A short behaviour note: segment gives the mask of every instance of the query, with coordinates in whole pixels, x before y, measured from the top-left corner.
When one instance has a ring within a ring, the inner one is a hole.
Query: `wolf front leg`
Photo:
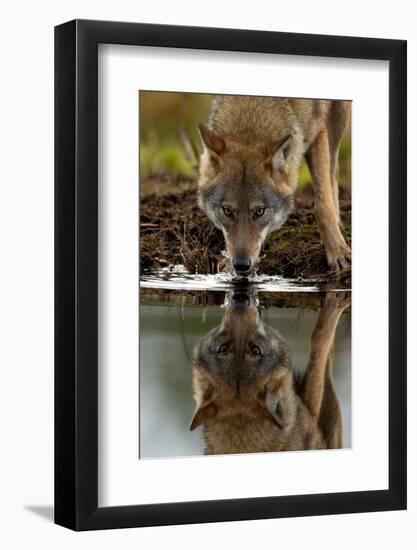
[[[351,105],[349,101],[344,101],[339,100],[335,101],[332,101],[326,124],[328,133],[329,145],[330,167],[330,172],[333,190],[334,200],[336,208],[336,213],[340,225],[341,222],[339,212],[339,154],[340,148],[350,117]]]
[[[315,204],[314,208],[316,220],[320,231],[327,258],[328,263],[331,269],[335,271],[348,268],[351,258],[351,253],[350,249],[346,243],[339,226],[338,211],[335,202],[336,198],[334,192],[331,171],[331,163],[329,145],[329,139],[327,127],[325,127],[320,132],[306,154],[306,159],[312,178],[315,194]]]

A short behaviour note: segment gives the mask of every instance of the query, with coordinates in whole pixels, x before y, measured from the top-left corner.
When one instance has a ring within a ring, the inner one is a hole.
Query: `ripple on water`
[[[140,278],[140,286],[143,288],[151,288],[171,290],[192,290],[223,291],[232,289],[239,285],[249,285],[255,290],[270,292],[318,292],[323,289],[323,285],[319,283],[308,281],[286,279],[278,276],[256,275],[247,279],[243,278],[234,278],[229,275],[223,273],[215,274],[189,274],[182,266],[178,266],[174,269],[170,268],[164,268],[152,274],[142,274]],[[346,291],[350,289],[325,286],[326,290],[339,291],[339,290]]]

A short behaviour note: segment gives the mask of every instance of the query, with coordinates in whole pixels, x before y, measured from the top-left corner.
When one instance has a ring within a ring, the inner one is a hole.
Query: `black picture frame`
[[[406,40],[396,40],[210,28],[204,28],[96,21],[74,20],[55,27],[55,523],[76,530],[84,530],[332,514],[406,509],[406,112]],[[389,61],[389,489],[328,494],[317,494],[113,507],[98,507],[98,348],[98,313],[98,45],[103,43],[180,48],[379,60]]]

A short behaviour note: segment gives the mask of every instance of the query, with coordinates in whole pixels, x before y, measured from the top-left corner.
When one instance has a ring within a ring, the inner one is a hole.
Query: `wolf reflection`
[[[336,329],[342,313],[350,304],[350,298],[340,293],[327,293],[324,297],[322,306],[312,334],[310,356],[307,367],[302,377],[296,376],[291,364],[290,351],[282,335],[278,331],[263,323],[254,295],[243,292],[234,292],[229,298],[222,323],[203,338],[194,349],[193,360],[193,385],[196,404],[196,410],[191,422],[190,429],[203,425],[206,454],[218,454],[343,448],[343,430],[340,406],[334,388],[332,372],[332,353]]]

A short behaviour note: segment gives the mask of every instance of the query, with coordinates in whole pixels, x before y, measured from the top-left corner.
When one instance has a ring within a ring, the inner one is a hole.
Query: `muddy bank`
[[[160,268],[180,264],[184,265],[190,273],[216,273],[227,268],[225,259],[221,253],[224,248],[224,240],[222,234],[198,207],[196,185],[191,181],[182,181],[176,186],[146,182],[142,185],[140,227],[140,256],[142,272],[151,272]],[[258,270],[259,274],[278,275],[288,278],[310,279],[329,281],[335,280],[335,275],[328,272],[327,263],[318,228],[314,220],[313,207],[314,196],[311,186],[306,186],[297,193],[295,210],[281,229],[271,234],[266,240]],[[349,190],[341,189],[340,196],[340,204],[343,232],[347,242],[351,244],[351,202]],[[338,275],[336,280],[345,286],[350,284],[350,269]],[[156,193],[151,189],[157,189]]]

